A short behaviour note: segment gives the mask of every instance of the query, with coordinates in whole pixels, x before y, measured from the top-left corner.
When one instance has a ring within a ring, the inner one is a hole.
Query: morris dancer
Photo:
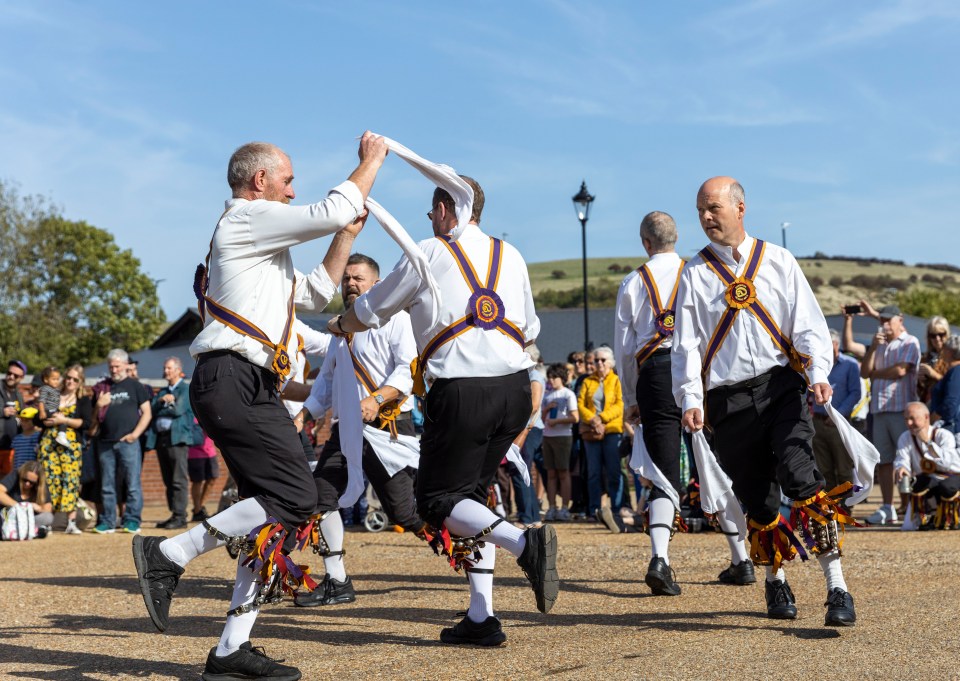
[[[302,676],[295,667],[280,664],[252,646],[248,638],[262,602],[271,602],[301,585],[311,589],[316,583],[287,557],[297,540],[296,530],[316,507],[316,492],[297,432],[281,401],[277,387],[290,373],[290,356],[297,342],[293,329],[294,305],[320,311],[333,297],[355,237],[366,218],[363,205],[387,152],[383,139],[367,131],[360,141],[360,163],[348,180],[334,188],[322,202],[304,206],[288,206],[294,195],[290,157],[272,144],[253,143],[242,146],[231,156],[227,176],[233,193],[212,237],[205,270],[199,269],[195,288],[206,325],[190,347],[198,361],[190,388],[191,401],[200,424],[216,444],[238,486],[241,501],[185,533],[169,538],[135,536],[133,551],[142,594],[152,621],[161,632],[167,628],[170,602],[185,565],[198,556],[225,544],[242,547],[249,555],[239,561],[230,611],[219,644],[209,651],[203,679],[254,678],[296,680]],[[294,269],[289,248],[336,232],[322,265],[306,276]]]
[[[900,437],[894,463],[894,476],[899,484],[905,478],[914,478],[909,492],[910,506],[910,517],[905,520],[903,529],[931,530],[936,529],[960,529],[960,459],[954,434],[944,428],[933,427],[930,423],[930,414],[926,405],[921,402],[910,402],[904,413],[907,429]],[[930,499],[935,500],[936,509],[931,515],[928,505]]]
[[[645,527],[651,541],[652,555],[644,581],[655,595],[679,595],[681,591],[668,556],[669,543],[680,524],[679,504],[683,483],[680,478],[681,414],[672,394],[670,353],[673,341],[676,296],[684,261],[674,252],[678,234],[675,222],[667,213],[656,211],[644,216],[640,226],[641,243],[650,260],[626,277],[621,285],[617,298],[614,346],[624,388],[625,419],[632,423],[641,422],[643,443],[658,474],[645,471],[645,475],[653,484],[647,507]],[[756,583],[755,573],[735,525],[719,515],[716,520],[731,546],[731,564],[719,576],[720,582],[741,585]]]
[[[381,326],[402,309],[409,310],[420,353],[414,375],[414,393],[424,391],[424,374],[433,381],[425,400],[425,420],[416,490],[419,515],[432,527],[435,546],[440,546],[453,567],[467,572],[471,595],[469,611],[461,622],[440,632],[441,642],[453,644],[498,645],[507,639],[494,613],[492,599],[495,544],[514,554],[532,585],[540,612],[549,612],[558,594],[555,529],[549,525],[522,531],[497,516],[485,505],[498,465],[516,438],[523,433],[531,411],[531,392],[527,369],[534,364],[523,348],[534,341],[539,329],[525,263],[515,248],[483,233],[478,227],[485,197],[479,185],[471,178],[451,179],[469,196],[463,181],[472,189],[472,211],[454,201],[450,192],[437,187],[429,214],[435,237],[419,244],[442,291],[440,317],[431,326],[431,295],[405,257],[381,283],[357,299],[351,309],[327,325],[332,333],[353,333]]]
[[[413,386],[410,366],[417,354],[410,318],[406,312],[400,312],[382,327],[354,334],[348,339],[338,338],[330,349],[301,414],[301,418],[322,417],[332,407],[335,422],[345,408],[356,408],[356,404],[341,404],[337,378],[338,344],[346,344],[350,362],[350,386],[356,385],[362,418],[368,425],[363,429],[362,456],[363,471],[392,522],[423,538],[424,523],[417,514],[414,493],[414,482],[419,450],[412,419],[412,400],[407,399]],[[339,423],[334,422],[313,474],[318,496],[318,504],[315,512],[318,535],[315,550],[323,557],[326,573],[320,587],[307,594],[298,594],[295,601],[298,606],[331,605],[355,601],[355,590],[344,568],[344,528],[338,502],[348,487],[348,462],[342,450]],[[376,260],[357,252],[348,259],[340,290],[347,309],[379,280],[380,271]]]
[[[781,568],[781,561],[807,555],[797,533],[820,562],[827,581],[826,626],[847,626],[855,623],[854,602],[845,585],[840,564],[842,530],[837,524],[854,522],[836,500],[849,486],[823,491],[824,479],[815,466],[811,443],[814,432],[806,403],[807,377],[817,404],[828,403],[832,392],[827,377],[832,361],[832,345],[823,315],[797,262],[788,251],[746,235],[743,223],[745,208],[743,187],[731,177],[716,177],[705,182],[698,192],[697,207],[702,228],[712,242],[685,266],[680,283],[672,360],[674,395],[683,412],[682,425],[693,432],[711,426],[715,452],[747,514],[752,560],[766,567],[767,617],[792,620],[797,614],[794,597]],[[795,501],[790,521],[780,516],[780,490]]]

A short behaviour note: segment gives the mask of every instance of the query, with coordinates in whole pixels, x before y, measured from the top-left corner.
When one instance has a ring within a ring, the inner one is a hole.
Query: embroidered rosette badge
[[[749,306],[756,301],[756,290],[752,281],[745,279],[735,279],[728,287],[725,293],[725,299],[729,307],[737,309],[743,309]]]
[[[290,371],[290,359],[286,347],[281,344],[277,346],[273,360],[272,366],[275,372],[281,377],[285,377]]]
[[[473,315],[476,326],[482,329],[489,330],[497,328],[504,318],[504,308],[502,300],[494,290],[485,288],[481,288],[473,293],[468,302],[468,311]]]
[[[926,458],[922,458],[920,462],[920,467],[922,472],[928,474],[936,472],[936,464],[932,461]]]
[[[670,336],[674,333],[675,319],[675,314],[673,310],[664,310],[656,317],[655,322],[656,326],[659,333],[664,336]]]

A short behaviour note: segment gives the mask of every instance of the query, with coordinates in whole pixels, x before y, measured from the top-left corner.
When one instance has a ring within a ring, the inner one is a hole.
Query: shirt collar
[[[709,246],[725,264],[733,266],[735,268],[745,262],[753,246],[755,239],[746,234],[742,242],[737,246],[737,250],[741,257],[739,264],[733,257],[733,247],[719,245],[712,243]]]
[[[655,260],[679,259],[679,255],[675,252],[660,252],[662,253],[657,253],[651,256],[650,257],[648,262],[651,262]]]
[[[468,223],[464,225],[458,225],[448,233],[448,235],[452,241],[457,241],[466,235],[472,237],[481,234],[479,226],[473,223]]]

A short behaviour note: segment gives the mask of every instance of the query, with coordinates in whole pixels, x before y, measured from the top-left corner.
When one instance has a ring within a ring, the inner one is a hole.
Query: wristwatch
[[[383,395],[379,393],[376,392],[372,394],[378,406],[381,405],[385,402],[385,399]]]

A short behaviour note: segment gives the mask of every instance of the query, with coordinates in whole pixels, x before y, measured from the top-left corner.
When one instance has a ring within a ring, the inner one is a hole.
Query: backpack
[[[28,502],[20,502],[15,506],[4,508],[0,514],[2,521],[0,525],[0,536],[3,540],[20,541],[33,539],[36,534],[34,512],[32,504]]]

